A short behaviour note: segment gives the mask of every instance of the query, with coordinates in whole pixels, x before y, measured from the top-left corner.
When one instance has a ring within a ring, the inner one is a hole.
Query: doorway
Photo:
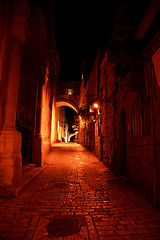
[[[95,152],[95,122],[93,122],[92,124],[91,122],[90,135],[90,150],[93,152]]]
[[[122,176],[126,176],[126,113],[124,108],[122,111],[121,120],[122,118],[121,125],[121,160],[120,173]]]

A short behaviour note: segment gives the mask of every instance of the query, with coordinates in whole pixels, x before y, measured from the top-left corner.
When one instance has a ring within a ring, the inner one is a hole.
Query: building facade
[[[44,1],[31,1],[27,0],[17,1],[10,1],[0,1],[0,30],[0,87],[1,91],[0,104],[0,192],[4,195],[12,194],[12,189],[22,177],[22,166],[29,163],[34,163],[38,166],[42,166],[45,154],[49,151],[51,134],[51,125],[54,125],[55,117],[53,111],[55,105],[56,83],[58,72],[58,67],[59,61],[56,49],[55,38],[53,15],[53,5],[51,0]]]
[[[144,194],[148,200],[156,206],[160,207],[160,156],[159,158],[160,126],[159,112],[160,104],[159,92],[160,66],[160,32],[157,26],[160,13],[160,5],[159,1],[151,1],[136,13],[136,1],[133,7],[131,3],[127,3],[123,7],[119,9],[116,16],[114,33],[109,46],[105,54],[99,51],[90,75],[86,81],[83,79],[81,87],[80,111],[80,143],[93,151],[98,158],[102,161],[113,171],[129,181],[139,188]],[[134,13],[137,18],[133,26]],[[131,14],[125,14],[130,11]]]

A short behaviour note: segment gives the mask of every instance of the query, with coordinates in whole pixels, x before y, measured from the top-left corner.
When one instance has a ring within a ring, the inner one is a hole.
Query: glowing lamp
[[[94,105],[94,108],[98,108],[99,107],[97,103],[94,103],[93,107]]]

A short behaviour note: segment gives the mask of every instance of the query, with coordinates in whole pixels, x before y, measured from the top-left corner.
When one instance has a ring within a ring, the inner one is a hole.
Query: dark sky
[[[83,60],[87,60],[94,61],[98,51],[101,48],[106,49],[110,38],[110,34],[113,27],[114,19],[114,13],[118,0],[106,1],[88,1],[90,0],[75,1],[69,0],[71,1],[54,0],[55,16],[56,43],[57,48],[60,58],[60,79],[65,80],[80,80],[80,73],[81,65]]]

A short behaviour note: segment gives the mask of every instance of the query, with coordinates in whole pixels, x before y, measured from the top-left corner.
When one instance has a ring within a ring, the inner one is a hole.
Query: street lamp
[[[93,107],[97,109],[99,106],[96,102],[95,104],[94,102]]]

